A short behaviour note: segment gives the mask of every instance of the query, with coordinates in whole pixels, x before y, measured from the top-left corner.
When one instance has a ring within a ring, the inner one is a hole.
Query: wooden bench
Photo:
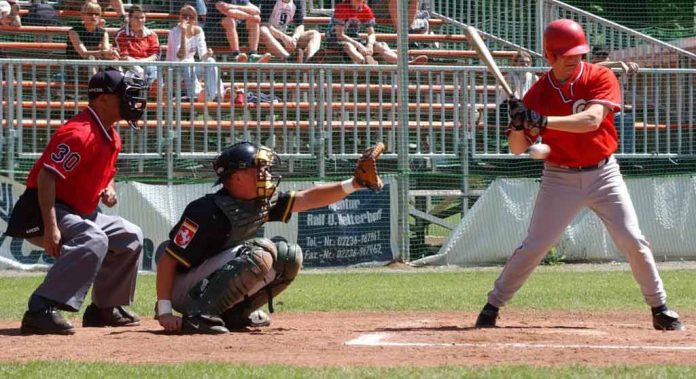
[[[323,106],[312,102],[296,102],[292,101],[283,103],[269,103],[265,102],[259,103],[235,104],[227,102],[181,102],[179,108],[183,110],[196,109],[194,110],[215,109],[219,106],[222,109],[245,109],[280,110],[284,108],[291,110],[299,109],[305,111],[313,109],[318,109]],[[53,109],[57,110],[64,109],[84,108],[89,104],[85,101],[74,101],[23,101],[19,102],[24,109]],[[332,110],[339,110],[343,109],[364,111],[389,110],[396,109],[399,104],[388,102],[384,102],[381,104],[374,102],[369,103],[365,102],[334,102],[330,104]],[[408,111],[424,110],[443,111],[452,111],[461,104],[443,103],[431,103],[424,102],[420,104],[416,103],[408,103]],[[150,101],[146,106],[148,110],[155,110],[161,107],[166,107],[167,103],[158,103]],[[484,109],[495,109],[495,104],[475,104],[474,109],[479,110]],[[3,101],[2,106],[8,106],[8,101]],[[15,102],[11,102],[14,107],[18,104]],[[175,102],[171,102],[178,107]]]
[[[239,129],[253,127],[258,127],[262,129],[308,129],[311,125],[318,126],[318,122],[311,123],[305,120],[301,121],[289,120],[287,122],[279,121],[265,121],[223,120],[213,120],[206,122],[202,120],[191,121],[189,120],[181,120],[181,127],[185,128],[204,129],[216,129],[219,127],[223,129]],[[337,129],[341,127],[351,129],[376,129],[380,127],[379,121],[332,121],[330,127]],[[18,126],[16,121],[13,126],[25,128],[56,129],[60,127],[64,124],[59,120],[30,120],[24,119]],[[438,122],[436,121],[431,124],[434,129],[454,129],[454,122]],[[139,127],[147,129],[162,126],[155,120],[139,121]],[[381,127],[388,129],[395,128],[396,124],[386,120],[381,122]],[[409,128],[415,129],[420,126],[422,129],[425,124],[413,121],[409,121]],[[124,129],[128,129],[128,125],[122,121],[117,125]],[[0,124],[4,128],[8,126],[7,120],[3,120]],[[163,119],[162,124],[171,125],[167,119]]]

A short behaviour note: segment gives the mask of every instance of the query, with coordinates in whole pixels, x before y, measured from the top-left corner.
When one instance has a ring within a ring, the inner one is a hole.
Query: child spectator
[[[327,31],[327,45],[339,50],[343,50],[355,64],[378,64],[372,54],[380,54],[388,64],[395,64],[398,58],[396,52],[383,42],[376,42],[376,37],[374,29],[375,19],[372,11],[364,0],[345,0],[336,6]],[[428,60],[427,56],[422,55],[411,60],[409,64],[425,64]],[[368,36],[365,41],[360,40],[359,33],[364,26]]]
[[[180,11],[179,24],[168,32],[167,61],[194,62],[194,57],[197,53],[202,62],[215,62],[212,49],[207,48],[204,31],[197,24],[198,15],[194,7],[190,5],[184,5]],[[182,73],[188,97],[196,101],[203,88],[197,76],[205,75],[206,95],[207,100],[221,100],[220,95],[223,84],[220,78],[218,67],[188,67],[183,68]]]
[[[0,2],[0,25],[5,26],[15,26],[19,27],[22,26],[21,21],[19,14],[19,7],[15,0],[4,0]]]
[[[306,0],[260,0],[261,21],[260,34],[261,43],[275,56],[286,60],[294,53],[297,61],[309,60],[318,52],[321,42],[321,34],[315,30],[305,30],[304,21],[306,6]],[[292,35],[287,35],[287,27],[292,23],[296,26]]]
[[[150,62],[159,60],[160,49],[159,42],[157,35],[145,26],[146,16],[141,7],[134,4],[128,11],[128,24],[117,32],[115,39],[120,55],[121,60],[136,62]],[[138,68],[137,71],[144,71],[148,86],[157,79],[157,66],[147,66],[144,68]]]
[[[257,50],[258,48],[260,28],[260,12],[259,8],[249,2],[249,0],[232,0],[232,3],[221,1],[217,1],[214,6],[209,10],[204,29],[211,43],[220,44],[228,44],[232,52],[232,58],[239,62],[245,62],[248,60],[252,62],[263,63],[267,62],[271,59],[271,54],[258,54]],[[246,28],[249,49],[248,54],[240,53],[240,43],[239,34],[237,28],[238,24],[244,24]],[[226,41],[222,39],[219,29],[221,24],[225,32]]]

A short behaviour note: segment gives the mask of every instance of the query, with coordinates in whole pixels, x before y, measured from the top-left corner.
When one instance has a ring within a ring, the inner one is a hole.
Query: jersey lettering
[[[59,144],[56,149],[58,150],[51,154],[51,158],[54,162],[59,163],[63,162],[63,161],[70,152],[70,148],[68,145],[64,144]]]
[[[57,147],[55,152],[51,154],[51,158],[54,162],[58,163],[62,163],[64,169],[68,172],[72,171],[77,165],[81,159],[79,154],[70,151],[70,147],[65,144],[59,144]]]

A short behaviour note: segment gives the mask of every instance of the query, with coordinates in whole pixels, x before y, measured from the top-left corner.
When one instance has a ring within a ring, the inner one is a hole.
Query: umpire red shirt
[[[554,164],[572,167],[580,167],[594,165],[606,158],[616,151],[618,146],[618,140],[614,122],[614,112],[619,111],[621,100],[620,87],[616,77],[609,69],[585,62],[581,62],[569,81],[561,85],[550,71],[539,79],[525,95],[523,101],[525,106],[545,116],[565,116],[581,112],[591,104],[601,104],[610,109],[597,130],[584,133],[573,133],[548,129],[544,129],[541,134],[544,143],[550,146],[551,151],[546,161]]]
[[[121,148],[121,140],[119,134],[112,128],[107,129],[97,115],[91,108],[87,107],[55,132],[39,160],[34,164],[27,181],[27,188],[38,188],[38,175],[41,168],[45,168],[55,175],[56,200],[68,206],[78,213],[84,216],[92,214],[97,208],[102,190],[105,189],[116,173],[116,160]]]

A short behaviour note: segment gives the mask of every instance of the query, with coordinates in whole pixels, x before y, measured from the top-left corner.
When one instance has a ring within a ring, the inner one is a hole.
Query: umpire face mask
[[[130,126],[134,129],[138,129],[137,122],[142,116],[145,110],[147,102],[146,98],[147,88],[146,81],[139,75],[132,71],[127,71],[124,76],[123,85],[120,97],[120,114],[123,119],[127,121]]]

